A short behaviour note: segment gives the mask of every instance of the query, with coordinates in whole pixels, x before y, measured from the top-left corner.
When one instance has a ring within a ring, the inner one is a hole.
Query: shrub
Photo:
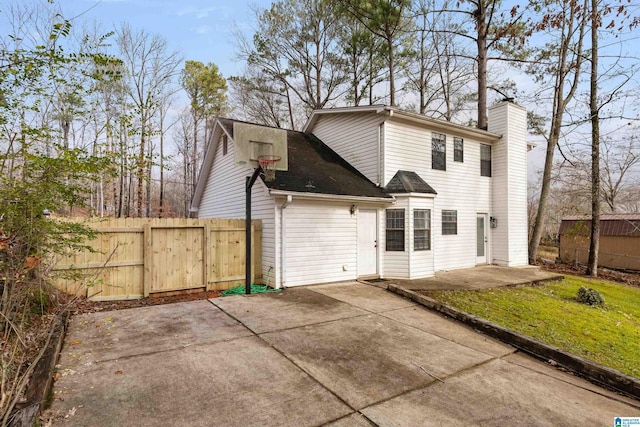
[[[605,303],[604,299],[600,293],[594,289],[588,288],[581,286],[577,292],[576,299],[578,302],[592,306],[605,307]]]

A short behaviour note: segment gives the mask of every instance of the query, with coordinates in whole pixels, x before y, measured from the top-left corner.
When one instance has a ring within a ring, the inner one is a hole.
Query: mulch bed
[[[78,314],[126,309],[131,308],[150,306],[182,302],[199,300],[219,297],[222,291],[208,291],[203,292],[175,295],[169,296],[151,297],[140,299],[116,301],[91,301],[87,299],[80,299],[72,303],[71,314]]]

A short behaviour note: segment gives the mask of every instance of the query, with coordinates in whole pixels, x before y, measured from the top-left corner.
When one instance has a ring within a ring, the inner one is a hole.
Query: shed
[[[617,269],[640,270],[640,213],[626,213],[622,214],[602,214],[600,220],[599,266]],[[560,247],[559,256],[562,262],[573,264],[578,263],[586,264],[588,260],[590,238],[591,220],[590,216],[567,216],[562,220],[559,232]]]

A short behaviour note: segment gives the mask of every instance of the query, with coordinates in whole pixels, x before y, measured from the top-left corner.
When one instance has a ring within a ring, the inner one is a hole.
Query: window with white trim
[[[442,235],[457,235],[457,210],[442,210]]]
[[[492,176],[491,151],[491,146],[486,144],[481,144],[480,147],[481,153],[480,151],[481,163],[481,176],[490,177]]]
[[[427,250],[431,250],[430,240],[431,242],[431,211],[428,209],[414,209],[414,251]]]
[[[404,251],[405,241],[405,209],[386,209],[386,251]]]
[[[464,143],[463,138],[458,137],[454,137],[454,161],[457,162],[463,162],[464,154]]]
[[[446,135],[434,132],[432,134],[432,169],[441,170],[446,170]]]

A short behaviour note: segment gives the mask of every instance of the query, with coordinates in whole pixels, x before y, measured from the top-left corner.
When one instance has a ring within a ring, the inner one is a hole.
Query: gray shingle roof
[[[385,188],[385,193],[417,193],[436,194],[438,193],[416,173],[412,171],[399,170],[389,182]]]
[[[306,133],[295,131],[287,131],[288,171],[276,171],[276,179],[272,182],[264,182],[268,187],[275,190],[321,194],[384,198],[393,199],[377,186],[311,133]],[[235,120],[220,118],[219,122],[224,126],[229,135],[233,135],[233,124]]]

